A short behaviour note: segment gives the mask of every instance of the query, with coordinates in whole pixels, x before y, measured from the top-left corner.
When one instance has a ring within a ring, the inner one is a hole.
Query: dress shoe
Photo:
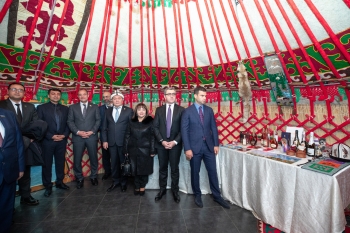
[[[145,188],[142,188],[143,190],[140,189],[140,196],[144,196],[145,192]]]
[[[203,203],[201,197],[202,196],[196,196],[195,199],[195,203],[198,207],[203,208]]]
[[[60,184],[56,184],[56,188],[60,189],[69,190],[70,189],[69,186],[65,185],[67,184],[62,183]]]
[[[84,185],[84,181],[82,180],[78,181],[77,182],[76,188],[78,189],[81,189]]]
[[[31,196],[27,197],[29,198],[25,198],[21,197],[20,203],[23,204],[34,206],[34,205],[38,205],[39,203],[40,202],[36,199],[35,199]]]
[[[221,197],[219,198],[214,199],[214,201],[221,205],[223,207],[227,209],[230,209],[230,207],[228,203],[226,202],[228,201],[226,201]]]
[[[44,193],[44,196],[47,197],[49,197],[52,193],[52,187],[49,187],[48,189],[47,187]]]
[[[135,197],[136,196],[140,194],[140,190],[136,190],[135,188],[134,193]]]
[[[164,195],[166,194],[166,190],[160,190],[158,194],[156,195],[155,200],[156,201],[157,201],[161,200]]]
[[[126,192],[127,188],[127,186],[125,185],[121,185],[121,192]],[[141,196],[141,191],[140,194]]]
[[[173,192],[173,197],[175,202],[178,203],[180,202],[180,197],[178,193],[179,192]]]
[[[90,179],[93,186],[97,186],[98,185],[98,181],[97,178],[92,178],[94,179]]]
[[[107,180],[111,175],[111,173],[105,173],[102,178],[102,180]]]
[[[107,190],[107,192],[111,192],[113,190],[118,186],[120,185],[118,184],[116,184],[112,183],[112,184]]]

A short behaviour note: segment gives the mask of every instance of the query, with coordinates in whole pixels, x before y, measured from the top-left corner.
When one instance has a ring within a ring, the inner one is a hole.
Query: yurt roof
[[[292,82],[299,82],[304,85],[319,79],[342,79],[350,76],[350,4],[348,0],[327,1],[321,0],[171,0],[159,1],[125,0],[1,0],[0,5],[1,9],[0,40],[2,74],[15,74],[17,80],[21,78],[18,74],[31,76],[25,81],[38,81],[38,76],[42,85],[49,80],[81,81],[114,85],[129,86],[151,82],[163,85],[212,83],[214,89],[223,86],[230,88],[237,87],[235,75],[237,62],[243,60],[248,70],[253,87],[260,88],[268,85],[264,58],[272,54],[277,54],[285,67],[285,72]],[[183,79],[178,79],[178,72],[182,72]],[[26,55],[25,63],[20,57]],[[132,80],[129,76],[134,77],[139,80]],[[52,56],[47,60],[47,54]]]

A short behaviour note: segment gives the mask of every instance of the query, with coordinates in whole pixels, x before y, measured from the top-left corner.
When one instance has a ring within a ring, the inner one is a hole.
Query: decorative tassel
[[[241,60],[238,64],[238,66],[237,71],[238,71],[237,75],[239,79],[239,81],[238,85],[239,91],[238,93],[241,98],[243,105],[243,109],[242,122],[245,123],[248,121],[250,108],[250,100],[252,96],[251,86],[248,78],[248,74],[244,65],[242,61]]]

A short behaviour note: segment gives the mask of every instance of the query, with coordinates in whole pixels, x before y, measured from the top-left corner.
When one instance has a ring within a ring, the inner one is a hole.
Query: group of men
[[[31,122],[40,119],[46,122],[48,126],[46,135],[42,141],[42,148],[44,163],[42,170],[42,180],[46,190],[44,195],[48,197],[52,194],[52,168],[53,158],[55,159],[56,181],[56,188],[68,190],[69,186],[63,184],[66,146],[68,135],[72,133],[74,160],[73,168],[77,183],[75,188],[80,189],[85,185],[81,161],[86,148],[89,156],[91,173],[90,178],[92,185],[98,185],[97,175],[98,167],[98,134],[100,130],[100,140],[103,146],[102,153],[103,165],[105,172],[101,180],[107,180],[111,175],[113,184],[106,190],[110,192],[120,185],[122,193],[127,190],[127,179],[121,175],[121,165],[125,158],[122,152],[125,131],[133,114],[133,110],[124,105],[124,95],[119,92],[110,93],[104,91],[103,96],[104,105],[100,106],[88,102],[89,94],[85,89],[79,90],[78,95],[79,103],[73,104],[69,108],[59,103],[61,99],[61,91],[57,89],[49,89],[48,94],[49,102],[38,106],[37,111],[33,104],[22,102],[25,92],[25,87],[20,83],[11,83],[8,87],[8,99],[0,102],[0,109],[6,109],[11,112],[0,110],[0,192],[2,196],[7,189],[6,193],[14,192],[17,177],[21,199],[21,203],[29,205],[38,205],[39,201],[33,198],[30,193],[30,166],[25,166],[24,161],[25,152],[32,139],[11,136],[11,130],[15,130],[18,134],[22,128]],[[164,90],[165,104],[155,110],[154,129],[159,162],[159,182],[160,190],[154,201],[160,201],[167,191],[168,169],[169,163],[171,170],[171,189],[175,203],[180,202],[179,189],[179,162],[183,147],[186,157],[190,162],[192,187],[195,197],[194,201],[197,206],[203,207],[199,182],[199,173],[202,159],[207,169],[210,185],[214,200],[226,208],[230,208],[226,201],[221,197],[216,170],[216,158],[219,148],[218,133],[212,109],[205,105],[206,99],[206,89],[202,87],[195,87],[194,92],[195,103],[186,109],[176,104],[176,91],[173,87],[169,87]],[[15,153],[8,153],[16,148],[12,145],[10,149],[6,149],[9,137],[17,148]],[[8,166],[17,168],[11,170],[11,176]],[[8,161],[12,161],[12,165],[6,165]],[[0,209],[2,204],[4,199],[0,199]]]

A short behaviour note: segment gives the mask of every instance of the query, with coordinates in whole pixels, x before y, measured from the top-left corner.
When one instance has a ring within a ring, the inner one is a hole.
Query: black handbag
[[[132,167],[130,162],[129,157],[128,155],[125,155],[125,158],[124,163],[121,164],[122,176],[132,176]]]

